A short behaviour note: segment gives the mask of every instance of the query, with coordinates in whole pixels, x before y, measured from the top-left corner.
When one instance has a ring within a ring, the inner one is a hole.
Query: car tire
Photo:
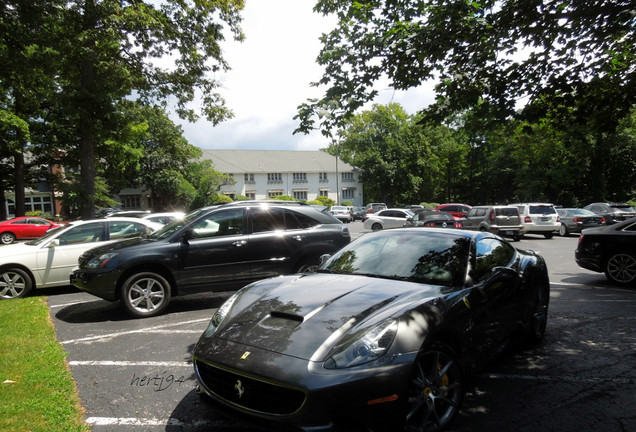
[[[168,281],[162,276],[153,272],[142,272],[133,275],[127,279],[123,285],[120,300],[125,311],[130,315],[137,318],[142,318],[155,316],[163,313],[168,306],[171,298],[171,287]]]
[[[28,273],[18,268],[5,268],[0,271],[0,299],[9,299],[22,298],[28,296],[31,292],[33,288],[33,281]]]
[[[532,344],[538,344],[544,337],[546,331],[548,316],[548,312],[550,293],[550,289],[549,282],[545,281],[540,284],[533,296],[531,311],[530,324],[528,334],[528,341]]]
[[[459,358],[452,348],[442,343],[436,342],[418,356],[409,380],[408,406],[405,421],[405,431],[439,431],[445,429],[454,419],[460,409],[464,394],[463,373],[459,362]]]
[[[0,236],[0,243],[3,244],[10,244],[16,241],[16,237],[13,233],[9,232],[3,232]]]
[[[378,231],[382,230],[382,225],[378,223],[374,223],[371,228],[373,232],[374,231]]]
[[[569,232],[567,227],[565,224],[561,224],[560,228],[559,229],[559,235],[563,237],[569,236]]]
[[[608,280],[619,285],[630,285],[636,283],[636,255],[631,252],[619,250],[611,253],[604,262],[604,272]]]
[[[547,239],[549,239],[553,238],[553,233],[551,232],[549,233],[544,233],[544,237]]]
[[[314,273],[321,263],[317,260],[313,259],[307,259],[300,262],[295,268],[293,273],[307,274]]]
[[[517,242],[521,240],[521,235],[514,235],[513,237],[513,241]]]

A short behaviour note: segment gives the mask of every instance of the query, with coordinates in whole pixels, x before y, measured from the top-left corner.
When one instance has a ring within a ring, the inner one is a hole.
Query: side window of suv
[[[286,229],[300,229],[309,228],[320,225],[320,222],[304,214],[290,210],[286,210]]]
[[[252,233],[269,232],[279,230],[285,230],[285,223],[284,210],[277,208],[254,208],[250,211],[252,223]]]
[[[243,209],[233,209],[213,213],[202,219],[193,226],[193,233],[195,238],[206,238],[240,234],[243,233]]]

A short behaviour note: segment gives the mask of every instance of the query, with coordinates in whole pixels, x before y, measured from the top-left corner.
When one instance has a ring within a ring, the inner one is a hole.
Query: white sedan
[[[78,262],[79,255],[94,247],[127,238],[151,233],[161,228],[161,224],[137,218],[115,218],[72,222],[64,226],[50,230],[47,234],[33,241],[0,246],[0,299],[20,298],[26,296],[35,288],[46,288],[70,285],[69,275]]]
[[[412,218],[415,214],[409,210],[396,208],[389,209],[383,209],[376,213],[369,214],[368,217],[364,222],[364,228],[376,231],[383,229],[392,228],[403,227],[408,218]]]

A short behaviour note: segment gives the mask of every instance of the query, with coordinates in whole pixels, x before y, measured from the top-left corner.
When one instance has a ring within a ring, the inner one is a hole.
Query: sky
[[[321,48],[319,37],[336,27],[337,21],[333,16],[324,17],[311,11],[316,0],[246,0],[243,12],[242,28],[246,38],[242,43],[232,41],[229,31],[222,45],[225,58],[232,70],[220,76],[224,87],[218,90],[234,113],[235,117],[216,126],[202,119],[194,123],[172,118],[183,127],[185,137],[191,145],[204,149],[295,150],[317,150],[327,147],[330,142],[318,131],[306,135],[293,133],[299,122],[293,118],[297,113],[297,107],[309,98],[322,96],[322,90],[310,86],[311,82],[318,81],[322,75],[322,69],[315,61]],[[392,101],[400,103],[408,113],[414,114],[434,100],[431,86],[414,89],[407,92],[395,92],[384,82],[375,87],[381,91],[374,103],[386,104]]]

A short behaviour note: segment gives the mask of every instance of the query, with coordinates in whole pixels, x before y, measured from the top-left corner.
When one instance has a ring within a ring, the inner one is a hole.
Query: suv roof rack
[[[311,206],[308,203],[300,201],[275,200],[274,200],[247,200],[243,201],[237,201],[226,204],[229,205],[239,205],[260,204],[265,204],[288,205]]]

